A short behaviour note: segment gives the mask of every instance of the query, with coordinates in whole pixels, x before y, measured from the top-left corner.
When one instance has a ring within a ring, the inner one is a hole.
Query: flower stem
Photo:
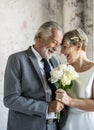
[[[59,124],[60,116],[60,112],[57,113],[57,119]]]

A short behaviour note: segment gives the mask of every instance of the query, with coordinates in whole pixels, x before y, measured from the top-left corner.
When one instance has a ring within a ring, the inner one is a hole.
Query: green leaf
[[[66,91],[69,89],[71,89],[73,84],[71,80],[71,84],[69,85],[67,85],[63,86],[61,81],[59,79],[55,84],[57,88],[58,89],[62,89]]]

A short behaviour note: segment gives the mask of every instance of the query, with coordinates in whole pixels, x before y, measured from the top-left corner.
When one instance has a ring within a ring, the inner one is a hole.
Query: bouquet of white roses
[[[59,87],[60,88],[66,91],[66,90],[71,89],[72,85],[72,81],[76,79],[78,76],[79,78],[79,76],[75,70],[71,65],[67,65],[63,64],[64,65],[61,65],[53,69],[52,69],[50,73],[51,77],[49,80],[52,82],[50,83],[55,83],[55,84],[58,90]],[[60,113],[57,113],[58,123],[60,119]]]
[[[50,83],[55,83],[56,87],[59,88],[66,90],[71,89],[72,85],[72,81],[76,79],[78,76],[79,78],[79,76],[75,70],[71,65],[61,64],[61,65],[57,67],[52,69],[50,73],[51,77],[49,80],[52,82]]]

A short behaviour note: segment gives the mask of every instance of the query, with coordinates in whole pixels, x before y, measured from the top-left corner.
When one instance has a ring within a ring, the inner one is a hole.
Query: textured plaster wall
[[[87,53],[90,58],[90,59],[94,60],[94,47],[93,32],[94,34],[93,28],[94,24],[93,23],[93,1],[91,0],[0,0],[0,130],[6,130],[7,118],[7,113],[8,109],[3,106],[3,90],[4,72],[5,68],[7,59],[9,55],[17,51],[20,51],[25,49],[32,44],[33,44],[33,37],[36,31],[40,24],[46,21],[50,20],[54,20],[61,24],[65,32],[76,27],[81,27],[87,34],[89,38],[89,48],[88,46],[89,51]],[[63,56],[58,52],[59,55],[62,61],[65,62],[65,60]]]

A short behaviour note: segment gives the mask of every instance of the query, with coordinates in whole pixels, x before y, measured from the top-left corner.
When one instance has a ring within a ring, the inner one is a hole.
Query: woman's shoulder
[[[94,62],[90,61],[90,63],[89,61],[86,67],[86,71],[91,70],[93,69],[94,71]]]
[[[94,62],[90,61],[89,61],[84,64],[83,65],[80,71],[80,72],[84,72],[92,69],[93,67],[94,69]]]
[[[89,68],[90,68],[94,67],[94,62],[90,61],[88,64]]]

